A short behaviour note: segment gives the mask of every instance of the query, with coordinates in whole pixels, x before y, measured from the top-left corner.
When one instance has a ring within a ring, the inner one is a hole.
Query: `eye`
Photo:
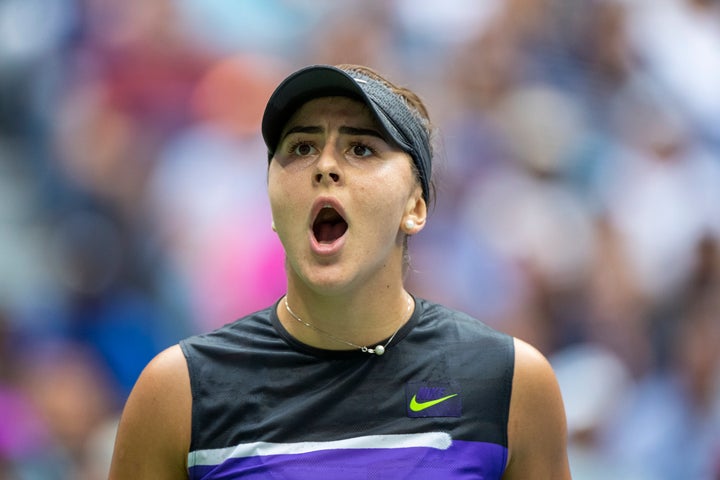
[[[291,145],[289,149],[290,153],[297,156],[306,156],[314,154],[316,150],[312,144],[305,141],[300,141]]]
[[[352,144],[350,150],[353,155],[357,157],[367,157],[375,154],[375,151],[370,147],[364,144],[360,143]]]

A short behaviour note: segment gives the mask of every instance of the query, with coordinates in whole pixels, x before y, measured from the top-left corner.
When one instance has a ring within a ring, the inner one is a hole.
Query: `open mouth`
[[[318,213],[312,226],[313,233],[318,243],[323,244],[331,244],[343,236],[347,230],[348,225],[344,218],[331,206],[324,206]]]

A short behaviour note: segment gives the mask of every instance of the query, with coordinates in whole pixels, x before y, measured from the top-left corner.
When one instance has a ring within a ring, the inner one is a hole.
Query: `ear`
[[[409,235],[413,235],[421,231],[425,225],[427,217],[427,205],[422,195],[422,191],[421,187],[417,186],[407,203],[400,227],[402,231]]]

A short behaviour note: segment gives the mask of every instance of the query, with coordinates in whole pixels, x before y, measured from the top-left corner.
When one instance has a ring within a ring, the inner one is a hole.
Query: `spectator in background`
[[[160,153],[148,186],[147,209],[158,234],[159,241],[188,286],[194,329],[205,330],[219,327],[230,319],[258,310],[278,297],[285,289],[282,249],[267,220],[270,215],[265,185],[256,181],[265,175],[265,168],[256,161],[266,153],[257,129],[264,105],[278,76],[279,65],[267,58],[246,55],[228,58],[210,68],[198,84],[191,98],[194,116],[192,124],[177,132]]]

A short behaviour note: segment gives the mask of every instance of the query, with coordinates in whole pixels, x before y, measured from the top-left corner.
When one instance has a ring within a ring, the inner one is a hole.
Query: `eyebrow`
[[[341,126],[338,130],[340,134],[356,136],[371,136],[386,141],[386,137],[379,132],[378,130],[369,128],[364,128],[345,126]],[[319,134],[323,132],[323,128],[319,126],[306,126],[299,125],[292,127],[283,135],[283,139],[288,136],[295,133],[314,134]]]
[[[341,126],[338,131],[342,134],[357,136],[371,136],[376,137],[382,140],[385,140],[385,136],[375,129],[363,128],[352,127],[346,126]]]
[[[302,126],[298,125],[291,128],[283,135],[283,138],[295,133],[316,134],[322,133],[323,129],[318,126]]]

